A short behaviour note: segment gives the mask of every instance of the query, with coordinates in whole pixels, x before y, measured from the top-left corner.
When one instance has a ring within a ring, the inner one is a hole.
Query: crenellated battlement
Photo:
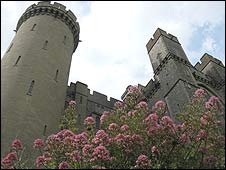
[[[207,66],[205,65],[209,65],[207,64],[212,61],[213,62],[219,65],[224,67],[224,66],[221,61],[215,58],[209,54],[205,53],[201,58],[200,61],[201,61],[201,65],[200,62],[197,62],[195,65],[195,68],[200,71],[201,71]]]
[[[43,1],[36,4],[38,5],[34,4],[27,8],[26,10],[20,18],[17,24],[16,31],[18,31],[20,27],[23,23],[24,22],[31,17],[35,16],[36,15],[48,15],[57,18],[63,22],[68,26],[71,31],[73,35],[74,41],[74,52],[77,47],[79,41],[79,37],[80,29],[79,24],[76,17],[70,10],[66,10],[66,7],[63,5],[56,2],[53,3],[55,4],[51,4],[50,1]]]
[[[165,31],[159,28],[158,28],[153,35],[153,38],[150,39],[146,46],[146,47],[148,51],[149,54],[149,52],[157,41],[158,39],[161,35],[170,39],[170,40],[174,40],[173,41],[178,43],[179,44],[180,44],[176,36],[172,35],[173,34],[168,33]]]
[[[109,98],[105,95],[96,91],[93,91],[92,95],[90,92],[90,90],[87,85],[81,82],[77,81],[76,83],[71,83],[67,90],[67,96],[72,96],[77,94],[82,96],[87,97],[87,100],[93,102],[98,103],[102,105],[107,106],[109,107],[114,105],[114,103],[118,101],[117,99],[110,97],[110,100],[107,99]]]

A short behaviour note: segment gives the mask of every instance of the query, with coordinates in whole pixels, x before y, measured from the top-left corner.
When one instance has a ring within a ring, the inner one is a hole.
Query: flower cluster
[[[95,119],[91,116],[90,116],[86,118],[84,122],[85,125],[89,126],[92,125],[90,126],[95,125]]]
[[[144,169],[151,168],[151,159],[150,161],[146,155],[141,155],[137,158],[135,168]]]
[[[19,139],[15,139],[11,145],[11,148],[17,150],[22,150],[22,143]]]
[[[204,90],[202,89],[197,89],[195,92],[195,96],[198,97],[204,97],[206,94]]]
[[[38,148],[44,146],[44,141],[41,139],[36,139],[34,142],[33,148]]]

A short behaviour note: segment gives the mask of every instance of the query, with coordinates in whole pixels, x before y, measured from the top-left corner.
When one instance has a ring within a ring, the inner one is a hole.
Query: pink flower
[[[158,120],[158,116],[154,113],[155,114],[150,114],[148,115],[150,116],[146,117],[145,121],[153,120],[156,121]]]
[[[11,152],[9,153],[8,153],[7,157],[6,155],[7,159],[8,159],[12,161],[14,160],[18,160],[18,158],[15,152]]]
[[[36,148],[44,146],[44,141],[41,139],[36,139],[34,142],[33,148]]]
[[[17,150],[22,150],[22,143],[19,139],[15,139],[11,145],[11,148]]]
[[[147,109],[148,106],[146,102],[142,101],[140,102],[139,102],[137,106],[139,107],[137,108],[143,108]]]
[[[186,133],[184,133],[180,136],[179,141],[183,143],[187,143],[189,139],[189,138]]]
[[[70,107],[71,106],[75,106],[76,105],[76,101],[72,100],[69,102]]]
[[[145,155],[140,155],[136,161],[135,169],[136,168],[150,168],[151,166],[151,160],[148,160],[148,157]]]
[[[206,102],[205,103],[205,107],[206,109],[210,109],[212,107],[212,103],[208,101]]]
[[[3,165],[3,168],[7,169],[8,167],[12,165],[12,160],[10,160],[7,156],[1,160],[1,164]]]
[[[205,95],[205,91],[202,89],[197,89],[195,92],[195,96],[199,97],[203,97]]]
[[[81,160],[80,151],[76,150],[74,150],[70,155],[71,158],[73,162],[77,162]]]
[[[70,169],[70,167],[68,163],[64,161],[65,162],[61,162],[59,165],[59,169]]]
[[[93,151],[93,145],[89,144],[85,144],[83,148],[82,147],[82,152],[84,156],[86,156],[91,155],[91,154]]]
[[[156,109],[161,108],[159,109],[164,109],[166,105],[164,101],[161,100],[155,103],[155,107]]]
[[[93,143],[98,144],[108,143],[109,139],[109,137],[107,133],[103,130],[98,130],[95,136],[92,140]]]
[[[205,139],[206,135],[206,131],[202,130],[201,130],[196,137],[196,141],[197,140]]]
[[[140,88],[139,90],[138,86],[134,85],[136,86],[130,86],[128,90],[128,93],[133,93],[140,92]]]
[[[83,132],[83,133],[76,135],[75,135],[71,138],[73,138],[73,146],[75,146],[77,148],[84,146],[83,145],[88,143],[88,136],[86,132]]]
[[[141,136],[137,134],[133,134],[132,136],[132,140],[140,141],[144,141],[143,140]]]
[[[159,131],[161,128],[161,126],[157,123],[155,123],[151,126],[150,127],[147,132],[148,134],[148,135],[152,136],[159,132]]]
[[[123,131],[127,131],[129,128],[129,126],[127,125],[123,125],[123,127],[122,125],[120,129]]]
[[[116,130],[118,127],[119,126],[115,123],[111,123],[108,128],[110,130]]]
[[[207,102],[205,103],[205,107],[206,109],[210,109],[214,106],[218,106],[218,105],[220,102],[219,98],[218,98],[215,96],[211,96]]]
[[[159,155],[160,154],[159,151],[156,146],[152,146],[151,150],[152,152],[152,157],[155,157],[157,153]]]
[[[123,107],[124,105],[122,102],[118,101],[114,103],[114,106],[117,107]]]
[[[128,116],[134,116],[137,112],[137,110],[133,110],[135,111],[130,111],[128,112]]]
[[[161,120],[162,120],[165,125],[173,127],[171,126],[173,126],[173,122],[171,118],[168,116],[163,116]]]
[[[185,130],[184,129],[186,125],[184,121],[182,124],[180,124],[176,125],[176,129],[179,131]]]
[[[103,160],[109,160],[110,159],[109,155],[109,151],[106,149],[107,148],[101,145],[97,146],[94,150],[94,151],[92,155],[94,160],[100,159]]]
[[[128,116],[134,116],[134,112],[130,111],[128,112]]]
[[[205,112],[203,116],[205,119],[209,121],[212,120],[213,116],[213,114],[209,111],[207,112]]]
[[[36,160],[36,165],[39,169],[40,165],[44,164],[45,160],[46,159],[42,156],[38,156]]]
[[[211,103],[215,104],[220,102],[219,98],[218,98],[215,96],[211,96],[208,101]]]
[[[84,124],[88,126],[89,125],[94,125],[95,123],[95,121],[93,117],[90,116],[86,118],[84,122]]]
[[[203,117],[202,118],[201,116],[200,121],[202,125],[206,125],[207,124],[207,120]]]
[[[110,114],[110,112],[104,111],[100,119],[100,123],[103,124],[103,123],[107,116],[108,117]]]
[[[156,146],[152,146],[151,151],[154,152],[158,149],[157,148]]]

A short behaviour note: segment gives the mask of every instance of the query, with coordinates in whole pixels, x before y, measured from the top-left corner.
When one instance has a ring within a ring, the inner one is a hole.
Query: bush
[[[66,169],[70,168],[75,169],[113,169],[117,168],[128,169],[148,169],[153,168],[157,169],[161,168],[187,168],[191,169],[210,168],[225,168],[225,151],[224,116],[219,103],[219,99],[213,96],[207,101],[205,91],[201,89],[197,90],[192,99],[183,112],[176,115],[180,123],[175,124],[169,116],[166,110],[166,104],[162,101],[158,101],[151,110],[145,101],[138,102],[141,93],[135,85],[129,89],[129,93],[124,102],[116,102],[114,108],[111,112],[104,112],[101,118],[101,130],[95,131],[95,120],[91,117],[87,117],[84,123],[87,130],[82,133],[77,134],[71,130],[65,129],[56,134],[50,135],[45,142],[37,139],[34,144],[34,148],[38,149],[42,153],[36,160],[37,167]],[[2,166],[5,167],[6,163],[2,160]],[[14,156],[11,161],[17,160]],[[13,162],[11,165],[15,166]]]

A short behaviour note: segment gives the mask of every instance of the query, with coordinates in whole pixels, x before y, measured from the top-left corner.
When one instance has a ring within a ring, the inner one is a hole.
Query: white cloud
[[[212,37],[208,37],[208,35],[204,40],[203,44],[202,45],[202,49],[204,49],[210,52],[213,52],[215,50],[216,46],[216,42]]]
[[[116,2],[112,1],[108,2],[93,1],[93,2],[60,1],[77,16],[81,31],[80,38],[82,41],[79,45],[72,58],[71,70],[70,71],[69,83],[79,81],[86,83],[91,90],[95,90],[115,98],[120,98],[126,88],[130,84],[141,84],[146,85],[149,80],[153,77],[153,73],[146,47],[147,43],[157,28],[159,27],[172,34],[177,36],[190,60],[198,61],[204,52],[211,51],[214,56],[215,49],[219,49],[219,41],[214,37],[209,35],[210,32],[214,34],[216,25],[225,27],[225,2],[171,2],[167,1],[161,2]],[[12,2],[12,6],[5,2],[1,2],[2,13],[2,52],[5,51],[14,35],[8,33],[14,29],[19,18],[23,12],[33,2],[27,1],[22,2]],[[193,44],[192,39],[195,31],[205,25],[209,26],[202,30],[207,34],[203,37],[201,49],[194,51],[187,50],[189,45]],[[225,56],[217,56],[222,60]],[[222,50],[225,50],[223,45]]]

